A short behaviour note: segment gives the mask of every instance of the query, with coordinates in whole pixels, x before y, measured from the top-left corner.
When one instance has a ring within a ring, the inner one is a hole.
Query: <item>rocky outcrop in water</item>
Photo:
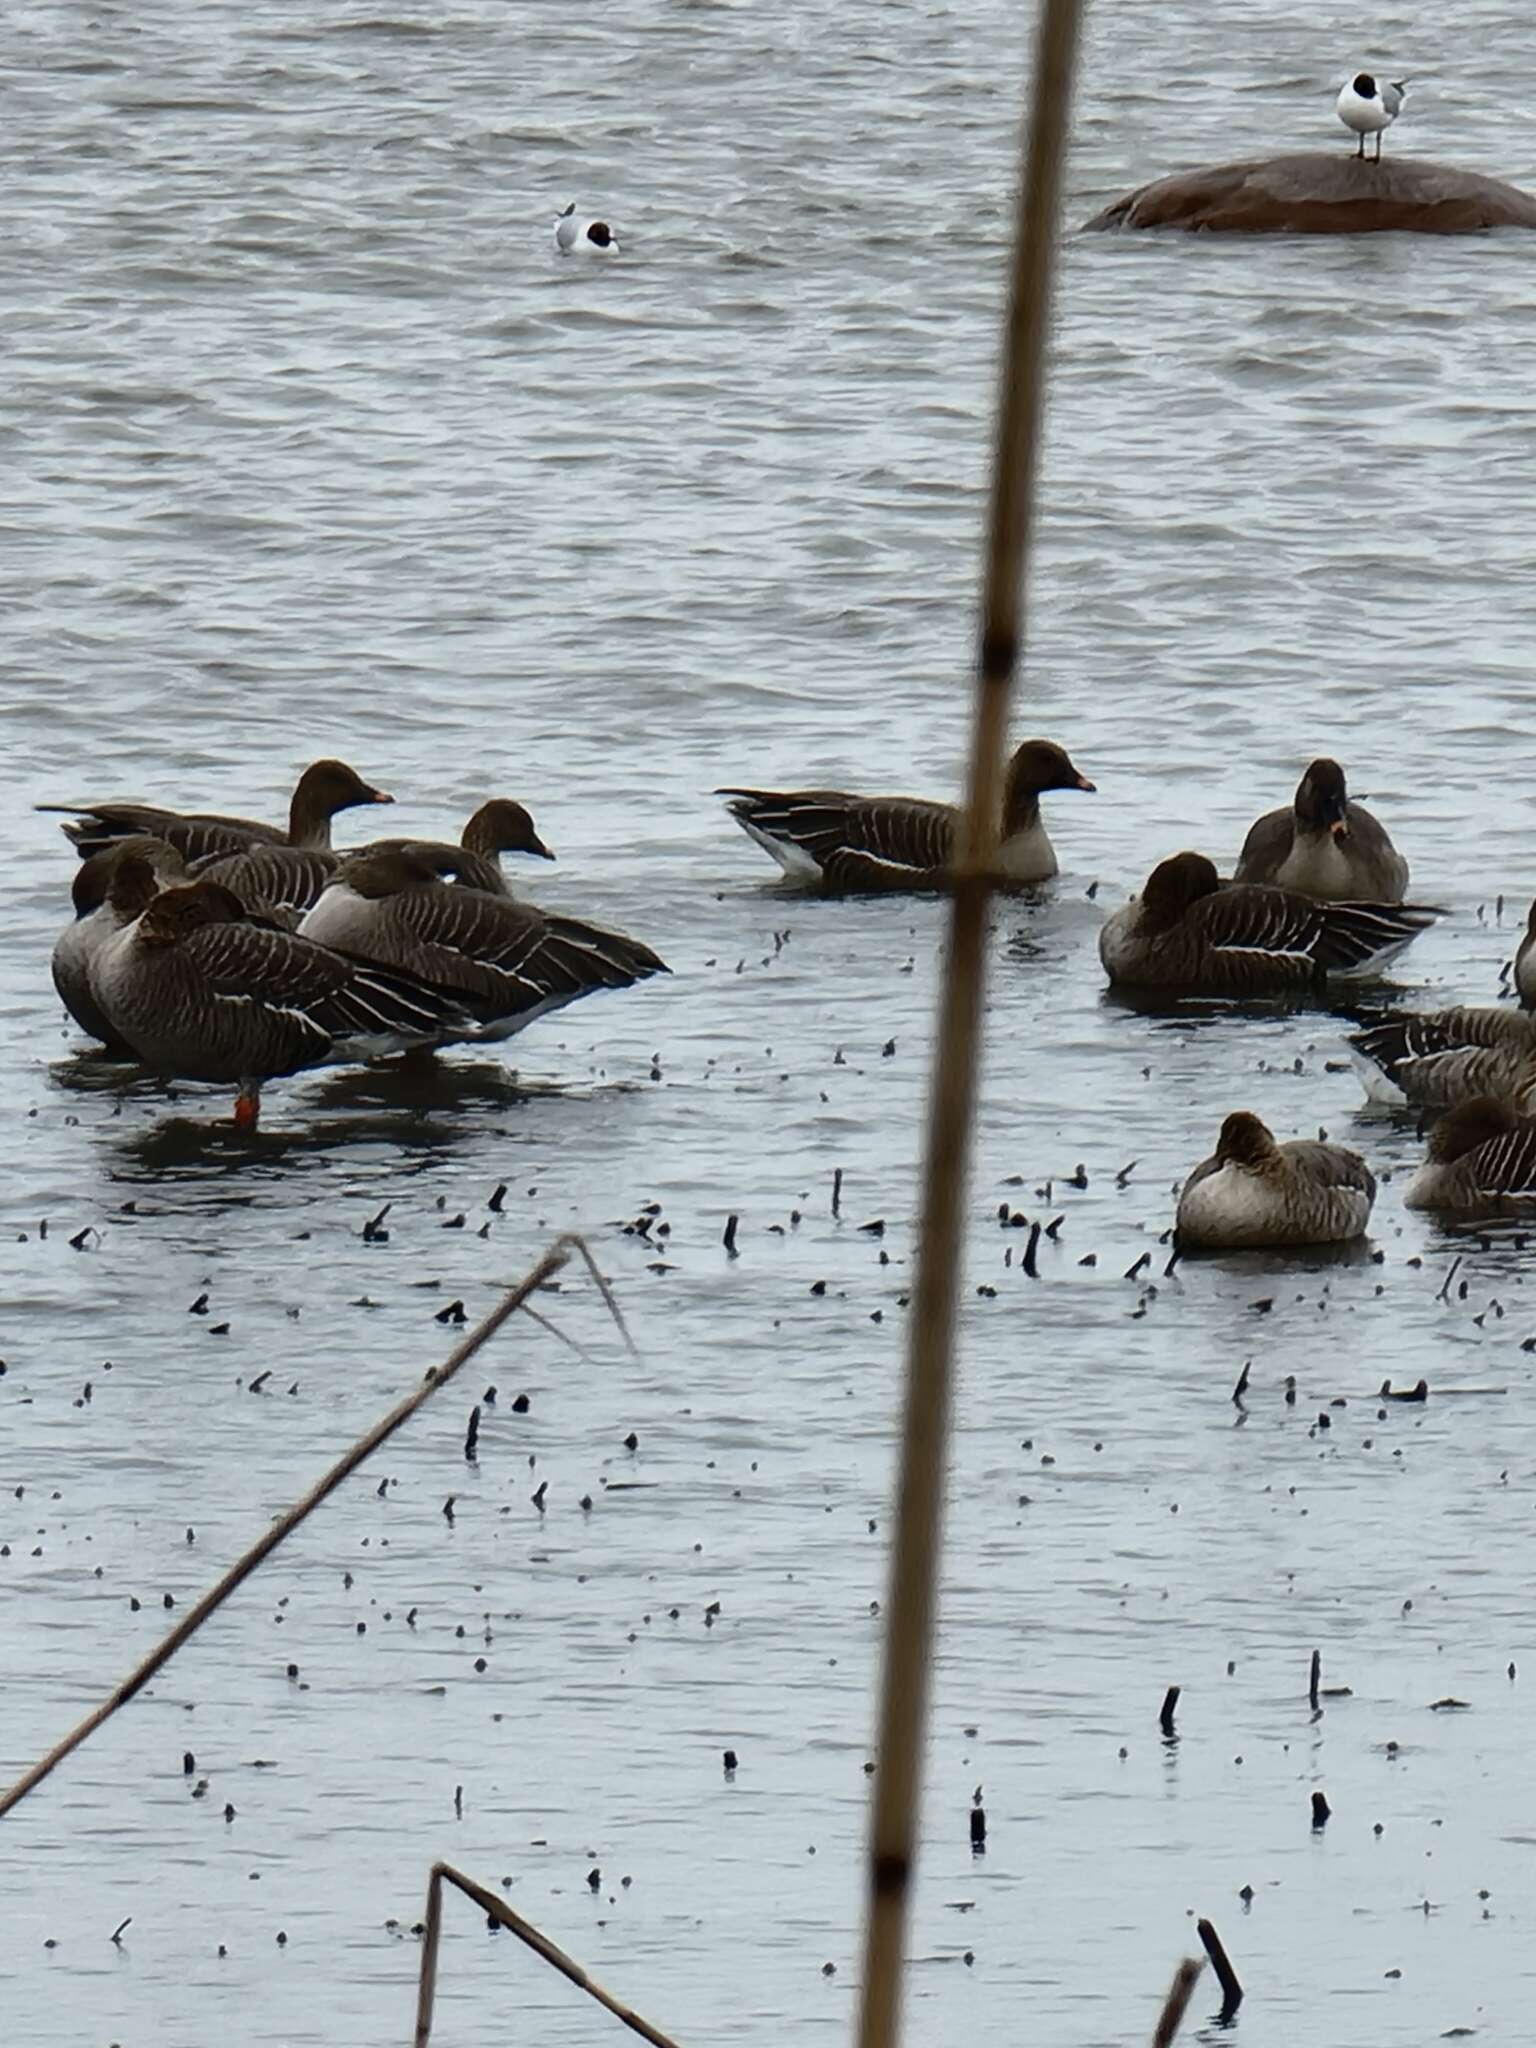
[[[1342,152],[1311,152],[1179,172],[1145,185],[1110,205],[1085,225],[1090,230],[1167,228],[1205,232],[1350,234],[1393,231],[1446,234],[1472,233],[1499,227],[1536,228],[1536,198],[1497,179],[1420,159],[1391,156],[1377,164]]]

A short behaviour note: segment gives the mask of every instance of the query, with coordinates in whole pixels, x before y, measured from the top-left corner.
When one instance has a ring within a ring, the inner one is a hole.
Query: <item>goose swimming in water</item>
[[[238,853],[210,855],[192,865],[193,878],[214,881],[231,890],[253,915],[275,912],[295,929],[336,873],[344,855],[330,848],[262,845]],[[547,860],[555,858],[537,833],[527,808],[511,799],[493,799],[480,806],[466,824],[459,845],[423,840],[379,840],[353,851],[367,852],[409,849],[441,873],[451,874],[461,884],[504,896],[511,893],[498,857],[504,852],[516,852]]]
[[[1401,903],[1407,893],[1409,868],[1374,815],[1348,797],[1344,771],[1335,760],[1314,759],[1303,776],[1290,807],[1271,811],[1254,823],[1245,840],[1234,875],[1235,882],[1271,884],[1325,900]]]
[[[1441,914],[1431,906],[1325,902],[1272,886],[1223,884],[1209,858],[1186,851],[1159,864],[1141,893],[1108,918],[1100,931],[1100,959],[1111,982],[1216,995],[1257,996],[1321,988],[1329,976],[1366,976],[1377,972]]]
[[[602,220],[580,221],[575,216],[575,203],[571,202],[559,216],[554,223],[554,241],[557,252],[563,255],[582,254],[602,257],[618,255],[619,247],[608,224]]]
[[[147,833],[168,842],[188,863],[209,854],[240,851],[256,843],[330,849],[332,816],[344,809],[360,805],[393,803],[393,797],[365,782],[353,769],[338,760],[325,759],[312,764],[300,777],[291,798],[287,829],[222,814],[184,813],[135,802],[116,801],[37,805],[44,812],[69,811],[78,815],[61,828],[84,858],[123,838]]]
[[[1182,1188],[1176,1215],[1176,1241],[1181,1249],[1240,1249],[1345,1242],[1366,1232],[1377,1184],[1364,1159],[1352,1150],[1321,1141],[1276,1141],[1267,1126],[1251,1112],[1234,1112],[1224,1120],[1215,1153],[1194,1169]]]
[[[831,892],[905,891],[944,887],[951,879],[962,812],[954,805],[907,797],[870,797],[829,790],[770,791],[726,787],[716,791],[747,835],[769,852],[790,880]],[[1058,872],[1057,857],[1040,816],[1040,795],[1057,790],[1094,791],[1094,787],[1056,743],[1037,739],[1024,742],[1011,757],[1005,776],[997,863],[999,883],[1026,884],[1046,880]]]

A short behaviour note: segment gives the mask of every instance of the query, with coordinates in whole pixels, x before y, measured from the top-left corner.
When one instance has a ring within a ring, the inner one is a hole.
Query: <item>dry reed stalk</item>
[[[1170,2048],[1178,2033],[1203,1966],[1197,1959],[1185,1958],[1178,1966],[1166,1997],[1153,2038],[1152,2048]]]
[[[912,1302],[895,1551],[892,1564],[870,1854],[870,1894],[858,2038],[861,2048],[893,2048],[898,2029],[909,1881],[917,1828],[950,1393],[952,1337],[967,1186],[985,969],[985,942],[1001,808],[1002,761],[1020,634],[1022,573],[1032,518],[1059,200],[1081,0],[1041,0],[1031,112],[1025,136],[1003,353],[982,608],[975,715],[958,875],[953,890],[929,1108],[917,1268]]]
[[[497,1895],[453,1867],[439,1861],[430,1872],[414,2048],[426,2048],[430,2035],[436,1987],[438,1949],[442,1922],[441,1892],[444,1880],[453,1884],[487,1913],[636,2034],[656,2048],[678,2048],[675,2041],[598,1985],[586,1971],[545,1935],[501,1900]]]
[[[422,1386],[399,1403],[347,1451],[310,1490],[254,1543],[105,1700],[0,1796],[0,1818],[11,1810],[81,1743],[150,1681],[201,1625],[308,1515],[466,1364],[539,1287],[578,1253],[585,1261],[632,1353],[635,1347],[605,1278],[600,1274],[586,1244],[576,1235],[563,1235],[438,1368],[430,1369]]]

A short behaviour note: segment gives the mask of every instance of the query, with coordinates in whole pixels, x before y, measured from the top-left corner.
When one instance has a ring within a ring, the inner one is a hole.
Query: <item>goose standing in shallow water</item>
[[[962,812],[956,805],[904,797],[868,797],[828,790],[776,791],[728,788],[714,792],[729,799],[727,808],[748,835],[770,853],[790,880],[834,892],[907,891],[943,887],[951,878]],[[1040,815],[1039,796],[1054,790],[1094,791],[1096,785],[1080,774],[1064,750],[1052,742],[1037,739],[1023,743],[1012,756],[1005,776],[997,877],[1005,885],[1043,882],[1058,873],[1058,862]]]
[[[1184,852],[1159,864],[1140,894],[1111,915],[1100,930],[1100,957],[1111,983],[1220,995],[1257,996],[1320,988],[1329,976],[1369,975],[1378,971],[1441,913],[1427,906],[1324,902],[1273,886],[1223,885],[1212,862],[1197,853]]]
[[[253,914],[275,911],[296,926],[334,876],[344,855],[328,848],[261,845],[239,853],[211,855],[194,864],[193,875],[228,887]],[[505,896],[511,893],[498,856],[503,852],[517,852],[548,860],[555,858],[538,835],[526,808],[511,799],[494,799],[480,806],[467,822],[458,847],[442,842],[395,839],[375,841],[353,851],[362,853],[409,848],[439,872],[449,872],[462,884]]]
[[[1245,840],[1233,878],[1238,883],[1272,884],[1325,900],[1400,903],[1408,892],[1409,866],[1397,852],[1385,830],[1368,810],[1349,799],[1343,770],[1335,760],[1321,757],[1310,764],[1297,788],[1292,806],[1267,813],[1252,826]]]
[[[167,842],[144,834],[116,842],[83,861],[75,871],[71,893],[76,916],[58,937],[52,956],[52,978],[62,1003],[83,1030],[112,1051],[132,1055],[132,1049],[112,1028],[91,992],[90,977],[94,963],[103,946],[137,914],[155,891],[186,879],[182,858]],[[147,865],[147,876],[141,901],[135,894],[132,909],[111,900],[110,883],[120,859],[137,857]]]
[[[35,806],[42,812],[76,812],[76,818],[61,828],[84,858],[121,839],[149,833],[166,841],[188,862],[216,853],[240,851],[256,843],[330,849],[332,817],[339,811],[359,805],[392,803],[394,798],[364,782],[347,764],[326,758],[304,770],[291,797],[288,829],[221,814],[183,813],[133,802],[46,804]]]
[[[419,980],[329,951],[313,941],[246,920],[237,898],[217,884],[195,882],[157,892],[148,860],[120,858],[111,882],[111,900],[120,915],[133,918],[100,949],[91,968],[91,993],[112,1030],[150,1066],[172,1078],[238,1084],[235,1123],[248,1129],[257,1123],[262,1082],[310,1067],[375,1057],[432,1041],[473,1024],[456,996]]]
[[[1195,1168],[1184,1184],[1176,1214],[1176,1241],[1181,1249],[1242,1249],[1344,1242],[1364,1234],[1377,1190],[1375,1180],[1360,1154],[1319,1140],[1277,1143],[1267,1126],[1251,1112],[1234,1112],[1224,1120],[1214,1155]]]
[[[1431,1013],[1398,1012],[1352,1035],[1348,1040],[1370,1100],[1395,1105],[1448,1108],[1478,1096],[1521,1098],[1536,1080],[1536,1017],[1507,1008],[1462,1006]]]
[[[619,248],[608,224],[602,220],[582,221],[575,218],[575,203],[571,201],[554,223],[554,242],[557,253],[564,255],[576,254],[602,257],[618,255]]]
[[[1446,1112],[1430,1132],[1427,1158],[1404,1190],[1404,1206],[1414,1210],[1476,1211],[1536,1198],[1536,1118],[1520,1114],[1507,1103],[1477,1096]]]
[[[508,1039],[544,1014],[602,989],[624,987],[669,969],[650,948],[621,934],[498,895],[444,883],[432,865],[404,847],[348,855],[301,927],[302,934],[350,955],[376,961],[454,992],[474,1021],[465,1028],[442,1033],[440,1041]]]

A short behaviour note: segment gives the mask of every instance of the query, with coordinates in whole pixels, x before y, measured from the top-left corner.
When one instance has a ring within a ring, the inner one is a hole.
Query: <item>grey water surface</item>
[[[491,1885],[685,2045],[849,2038],[906,1292],[942,906],[794,900],[709,794],[740,780],[951,793],[963,759],[996,340],[1030,9],[989,0],[391,4],[391,0],[17,2],[0,25],[5,245],[0,431],[0,659],[6,837],[0,1000],[7,1164],[0,1186],[0,1771],[8,1780],[108,1690],[241,1549],[448,1348],[558,1230],[585,1230],[635,1332],[633,1362],[578,1271],[496,1344],[303,1528],[153,1684],[0,1826],[0,1994],[7,2040],[175,2048],[406,2040],[428,1864],[444,1855]],[[1183,844],[1226,860],[1317,751],[1338,754],[1448,916],[1400,965],[1415,1000],[1492,1000],[1536,881],[1529,720],[1536,242],[1524,239],[1233,242],[1067,236],[1019,728],[1062,740],[1100,793],[1049,800],[1060,881],[997,912],[909,2022],[910,2040],[1141,2044],[1197,1914],[1215,1919],[1250,1989],[1232,2037],[1259,2048],[1526,2039],[1533,1996],[1530,1540],[1536,1489],[1536,1253],[1518,1231],[1458,1238],[1400,1208],[1414,1126],[1365,1111],[1330,1010],[1136,1009],[1106,996],[1094,946],[1101,915]],[[529,890],[652,942],[675,974],[546,1020],[502,1057],[458,1052],[434,1085],[358,1070],[274,1084],[257,1139],[235,1137],[222,1091],[165,1087],[83,1057],[47,978],[72,861],[41,801],[123,793],[279,817],[297,769],[332,752],[397,793],[390,828],[446,834],[488,793],[520,795],[561,858]],[[1387,145],[1533,182],[1536,26],[1481,0],[1446,25],[1319,4],[1211,8],[1093,8],[1069,176],[1069,226],[1158,171],[1272,148],[1350,146],[1330,102],[1360,61],[1417,82]],[[1164,1270],[1173,1188],[1236,1106],[1361,1145],[1384,1178],[1370,1251],[1357,1260],[1243,1258]],[[438,2017],[444,2043],[606,2041],[614,2022],[452,1899]],[[605,266],[555,258],[549,226],[567,201],[611,221],[623,253]],[[1029,1279],[1000,1210],[1060,1227]],[[1307,1707],[1311,1651],[1347,1695]],[[474,1464],[462,1455],[470,1407],[493,1384]],[[966,1816],[979,1787],[990,1833],[973,1859]],[[1426,1405],[1374,1398],[1426,1376]],[[1215,2039],[1207,1977],[1190,2033]]]

